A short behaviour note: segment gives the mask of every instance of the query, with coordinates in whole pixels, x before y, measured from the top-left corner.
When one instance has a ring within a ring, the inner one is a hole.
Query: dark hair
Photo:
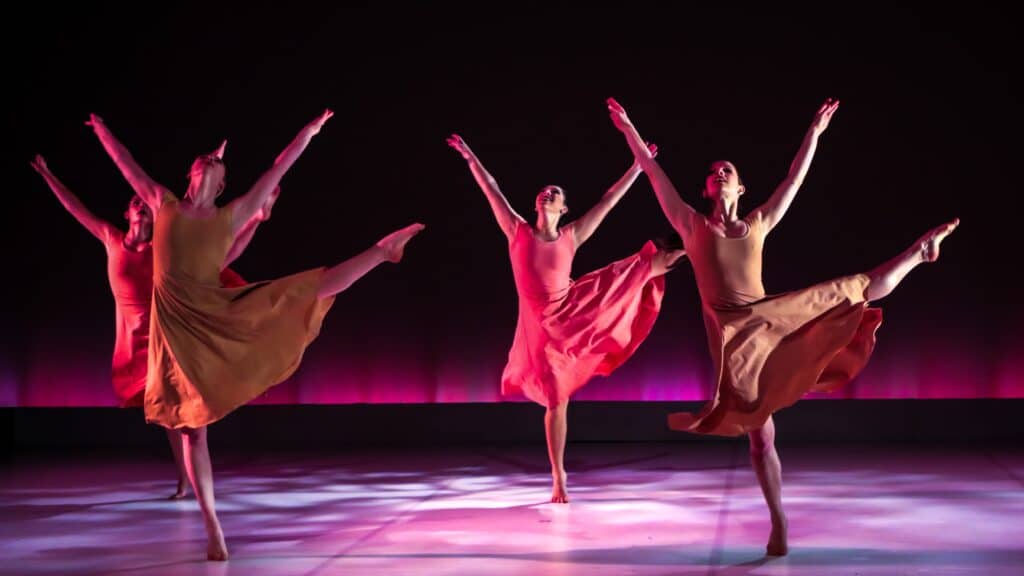
[[[658,249],[665,252],[677,250],[682,250],[684,246],[682,239],[678,232],[673,231],[654,239],[653,242]]]
[[[707,176],[711,173],[711,168],[715,163],[722,162],[726,162],[733,166],[732,167],[736,175],[738,182],[740,186],[745,186],[739,172],[738,168],[733,162],[726,160],[717,160],[712,162],[708,165],[708,169],[705,175],[704,180],[704,184],[701,189],[701,193],[702,197],[706,197],[706,180]]]
[[[542,188],[541,193],[545,190],[550,189],[554,192],[561,195],[563,199],[563,203],[567,203],[567,195],[563,188],[559,186],[555,185],[546,185]]]

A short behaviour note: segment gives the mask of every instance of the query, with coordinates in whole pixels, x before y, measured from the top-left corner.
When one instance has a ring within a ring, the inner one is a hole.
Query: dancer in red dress
[[[566,195],[559,186],[545,186],[535,198],[536,222],[532,226],[512,209],[496,182],[462,138],[453,134],[447,142],[465,158],[509,243],[509,253],[519,298],[518,319],[515,337],[502,378],[502,394],[521,394],[546,407],[545,427],[553,481],[552,502],[568,503],[563,457],[567,430],[567,406],[570,396],[595,375],[609,375],[632,355],[649,333],[657,317],[664,291],[664,274],[685,253],[670,248],[660,249],[648,241],[639,252],[572,281],[570,274],[575,251],[587,241],[637,178],[641,169],[636,161],[591,210],[574,221],[559,227],[559,222],[567,210]]]

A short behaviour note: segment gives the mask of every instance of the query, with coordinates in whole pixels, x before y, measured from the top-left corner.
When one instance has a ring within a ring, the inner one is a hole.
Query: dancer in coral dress
[[[552,502],[568,503],[563,457],[567,430],[567,402],[594,375],[609,375],[632,355],[649,333],[657,317],[664,291],[664,274],[684,254],[681,250],[657,247],[648,241],[638,253],[574,280],[570,277],[572,262],[577,249],[586,242],[640,174],[639,163],[634,163],[593,208],[573,222],[559,226],[560,219],[567,211],[566,195],[559,186],[545,186],[535,198],[536,222],[532,226],[512,209],[496,182],[462,138],[453,134],[447,142],[465,158],[509,243],[509,253],[520,303],[515,337],[502,378],[502,394],[521,394],[546,407],[545,427],[553,480]]]

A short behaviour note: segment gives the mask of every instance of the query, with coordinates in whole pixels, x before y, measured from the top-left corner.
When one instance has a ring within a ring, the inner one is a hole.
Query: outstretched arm
[[[277,158],[271,168],[263,174],[245,195],[231,202],[229,208],[232,212],[232,232],[237,235],[240,231],[259,211],[277,187],[281,179],[304,151],[314,136],[319,133],[324,124],[334,113],[330,110],[325,110],[322,114],[305,126]]]
[[[693,208],[683,201],[673,184],[645,145],[643,140],[629,118],[624,108],[612,98],[607,101],[609,113],[614,125],[623,133],[629,146],[641,168],[648,176],[663,211],[673,227],[684,239],[688,238],[697,213]]]
[[[634,160],[633,164],[621,178],[604,194],[600,201],[596,204],[582,216],[571,224],[576,240],[577,247],[583,244],[596,230],[611,210],[618,203],[638,177],[641,171],[639,161]],[[646,146],[653,158],[657,155],[657,147],[653,143]]]
[[[839,100],[828,99],[818,110],[811,126],[808,130],[784,180],[777,187],[770,198],[753,212],[761,216],[770,230],[776,226],[785,214],[793,201],[808,171],[816,149],[819,137],[827,128],[832,116],[839,106]]]
[[[449,146],[459,152],[468,163],[470,169],[478,185],[484,193],[491,207],[497,222],[507,238],[512,239],[514,234],[517,222],[526,222],[523,218],[515,212],[501,191],[495,179],[483,166],[481,162],[461,137],[453,133],[447,140]]]
[[[102,242],[106,243],[113,229],[112,225],[92,214],[78,198],[49,170],[45,160],[41,155],[36,155],[31,165],[43,178],[61,203],[88,231]]]
[[[228,252],[222,265],[222,269],[226,268],[236,260],[245,250],[251,241],[258,226],[269,219],[273,206],[280,194],[280,188],[278,185],[273,192],[258,214],[247,222],[237,234],[231,247]]]
[[[162,198],[167,189],[153,179],[139,166],[125,146],[115,137],[100,117],[95,114],[90,114],[90,118],[85,124],[91,126],[106,151],[134,190],[150,208],[154,216],[158,212]]]

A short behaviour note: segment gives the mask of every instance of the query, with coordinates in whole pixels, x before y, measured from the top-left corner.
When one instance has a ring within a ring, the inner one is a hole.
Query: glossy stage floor
[[[784,500],[789,518],[790,556],[764,558],[769,519],[742,440],[702,444],[569,444],[567,456],[572,503],[563,506],[547,503],[550,484],[543,445],[494,448],[343,450],[315,453],[214,453],[217,505],[232,556],[228,563],[206,563],[203,524],[194,498],[169,502],[174,472],[169,458],[161,454],[98,453],[14,455],[0,481],[0,572],[7,574],[233,574],[256,575],[354,574],[506,575],[629,574],[784,574],[802,575],[963,574],[994,576],[1024,573],[1024,450],[1010,446],[888,443],[782,446]]]

